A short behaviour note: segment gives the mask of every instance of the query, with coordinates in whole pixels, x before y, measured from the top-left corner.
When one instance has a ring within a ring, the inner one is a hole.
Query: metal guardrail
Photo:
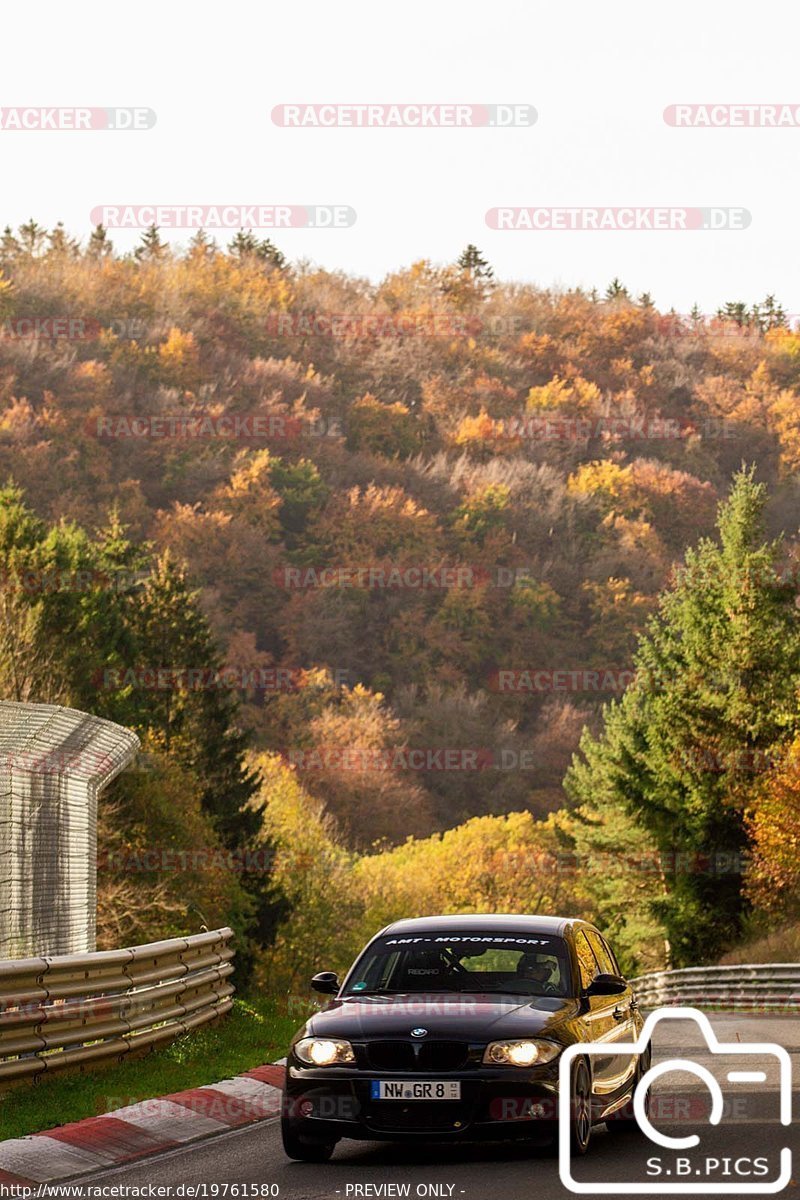
[[[215,931],[124,949],[85,954],[0,961],[0,1086],[25,1078],[37,1079],[56,1070],[124,1059],[129,1055],[164,1045],[230,1011],[234,989],[228,979],[233,970],[232,930],[226,927]]]
[[[800,963],[729,965],[691,968],[647,974],[631,981],[641,1007],[650,1008],[682,1004],[698,1006],[702,1008],[800,1012]]]

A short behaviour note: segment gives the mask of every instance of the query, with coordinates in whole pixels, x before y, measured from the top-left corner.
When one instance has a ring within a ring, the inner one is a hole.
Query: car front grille
[[[371,1042],[366,1044],[366,1053],[369,1067],[377,1070],[420,1071],[451,1071],[458,1070],[466,1064],[469,1052],[468,1043],[451,1041],[410,1042],[397,1040]]]

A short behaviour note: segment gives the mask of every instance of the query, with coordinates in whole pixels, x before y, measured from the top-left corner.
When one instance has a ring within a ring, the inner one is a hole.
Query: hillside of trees
[[[100,931],[106,945],[186,928],[187,912],[237,925],[246,962],[283,987],[329,935],[338,966],[377,922],[420,908],[521,907],[586,912],[616,935],[632,968],[714,959],[764,923],[794,921],[800,880],[797,587],[800,439],[800,337],[772,297],[755,306],[730,301],[715,315],[665,313],[615,280],[603,295],[499,282],[474,246],[449,266],[420,261],[376,283],[287,260],[273,244],[243,232],[223,248],[200,233],[179,253],[149,229],[132,255],[117,255],[102,227],[84,244],[30,222],[0,238],[0,690],[5,697],[75,704],[135,727],[146,745],[140,768],[116,783],[103,810]]]

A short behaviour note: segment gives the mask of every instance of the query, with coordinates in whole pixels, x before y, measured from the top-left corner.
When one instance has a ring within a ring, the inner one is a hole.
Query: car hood
[[[336,1000],[308,1020],[303,1034],[354,1040],[409,1037],[413,1029],[421,1027],[431,1036],[472,1041],[493,1040],[508,1037],[544,1036],[578,1013],[578,1000],[549,997],[524,997],[505,994],[441,993],[369,996],[349,996]]]

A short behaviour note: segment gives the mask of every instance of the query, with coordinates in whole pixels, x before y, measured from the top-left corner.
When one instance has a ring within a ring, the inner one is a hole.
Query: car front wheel
[[[281,1119],[281,1129],[284,1151],[289,1158],[302,1162],[321,1163],[329,1161],[335,1149],[336,1141],[322,1141],[305,1138],[298,1133],[293,1122],[284,1115]]]
[[[585,1155],[588,1151],[591,1138],[592,1120],[591,1093],[591,1082],[588,1068],[584,1060],[578,1060],[573,1070],[570,1111],[570,1142],[572,1154],[578,1156]]]

